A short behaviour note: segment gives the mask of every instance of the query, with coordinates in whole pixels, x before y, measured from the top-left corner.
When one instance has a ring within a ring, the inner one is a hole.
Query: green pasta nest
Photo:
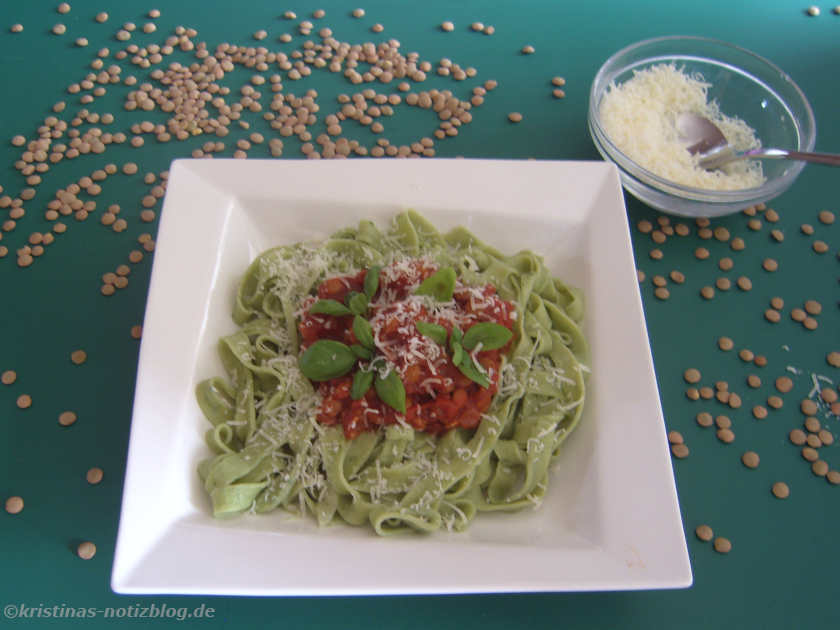
[[[480,511],[512,511],[540,505],[547,491],[550,466],[582,416],[589,351],[581,329],[583,306],[581,292],[552,277],[540,256],[526,250],[507,257],[460,227],[442,235],[420,214],[410,211],[398,215],[384,232],[369,220],[339,231],[317,247],[301,244],[274,248],[261,254],[248,268],[238,290],[233,317],[241,329],[219,341],[219,352],[228,377],[207,379],[197,387],[197,401],[212,426],[205,438],[214,455],[202,461],[197,469],[217,517],[282,508],[298,514],[312,513],[320,526],[339,521],[354,525],[369,525],[380,535],[409,531],[464,530]],[[321,398],[298,367],[299,344],[297,329],[302,303],[325,277],[419,256],[455,269],[462,283],[473,286],[494,285],[499,295],[518,306],[512,348],[502,367],[498,393],[476,429],[453,429],[438,439],[402,423],[346,440],[340,426],[323,426],[316,421]]]

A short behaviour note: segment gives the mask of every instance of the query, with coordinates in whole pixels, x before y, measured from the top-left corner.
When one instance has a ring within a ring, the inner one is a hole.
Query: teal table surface
[[[13,145],[13,136],[36,139],[50,116],[69,125],[82,107],[99,114],[102,133],[134,135],[130,127],[145,119],[165,124],[169,114],[125,109],[126,94],[151,78],[149,69],[116,54],[131,44],[162,46],[178,26],[192,28],[212,52],[223,42],[292,52],[305,40],[295,29],[303,18],[352,44],[396,38],[404,51],[434,62],[445,57],[479,72],[463,82],[431,73],[422,88],[451,88],[462,99],[488,78],[499,83],[456,136],[434,141],[436,157],[600,160],[585,126],[590,82],[603,62],[614,51],[640,39],[681,33],[731,41],[773,61],[786,71],[811,100],[817,123],[816,151],[840,152],[837,79],[840,76],[840,15],[820,4],[821,15],[810,17],[806,3],[783,1],[74,2],[66,15],[53,0],[0,4],[0,71],[6,88],[0,102],[0,372],[13,370],[15,383],[0,385],[0,498],[23,497],[21,513],[0,512],[0,626],[105,628],[145,624],[196,628],[839,628],[840,488],[815,474],[787,435],[803,425],[802,399],[836,395],[840,372],[827,361],[827,353],[840,350],[840,311],[838,309],[840,225],[820,221],[820,210],[838,212],[837,170],[810,165],[787,192],[769,204],[778,216],[737,214],[711,223],[730,236],[705,240],[693,220],[689,235],[657,243],[635,226],[663,215],[626,196],[637,266],[667,429],[681,432],[691,453],[672,459],[695,583],[685,590],[334,599],[118,596],[109,589],[129,436],[139,343],[131,328],[142,323],[153,256],[139,241],[144,233],[154,237],[160,212],[159,200],[143,221],[141,200],[159,183],[159,175],[175,157],[187,157],[209,139],[204,135],[159,141],[145,133],[143,147],[112,141],[104,152],[16,164],[27,148]],[[113,175],[89,204],[85,221],[75,207],[56,219],[45,215],[56,192],[108,165],[138,164],[138,176]],[[399,108],[384,135],[401,145],[432,134],[438,122],[428,112]],[[317,89],[322,115],[337,110],[336,94],[357,89],[340,74],[317,68],[293,86]],[[713,399],[690,401],[682,373],[696,367],[703,374],[700,387],[725,381],[743,402],[737,409]],[[222,155],[232,156],[235,141],[259,130],[267,139],[247,151],[250,158],[270,157],[268,140],[277,134],[258,112],[242,112],[250,131],[233,124]],[[121,67],[120,79],[95,96],[92,88],[70,93],[67,86],[83,81],[103,46],[109,49],[103,62]],[[816,414],[825,432],[819,458],[840,470],[840,421],[821,401]],[[703,411],[731,418],[736,441],[727,445],[694,420]],[[66,619],[61,611],[70,608],[122,608],[125,618]],[[733,543],[730,554],[718,553],[693,530],[704,522]],[[127,286],[106,297],[101,292],[103,274],[128,265]],[[135,619],[142,609],[199,611],[200,619]],[[823,307],[811,331],[790,317],[812,299]],[[670,298],[659,300],[651,280],[680,270],[685,283],[667,280]],[[249,76],[241,67],[223,80],[234,98]],[[724,277],[734,283],[708,301],[699,292]],[[303,158],[298,138],[286,138],[282,159]],[[125,220],[125,230],[103,225],[103,216],[113,203],[121,212],[112,218]],[[176,50],[162,64],[195,62],[195,52]],[[81,540],[96,543],[97,554],[88,561],[75,554]],[[771,298],[783,298],[779,323],[765,319]],[[741,464],[741,453],[754,449],[761,465],[751,471]],[[551,77],[565,77],[565,99],[552,97]],[[766,367],[738,358],[742,348],[767,358]],[[126,21],[138,25],[127,42],[114,36]],[[770,486],[784,480],[791,497],[779,501]],[[495,27],[492,35],[471,32],[476,20]],[[92,466],[105,472],[95,485],[84,478]],[[61,427],[59,413],[76,412],[78,421]],[[777,377],[789,376],[791,391],[777,392]],[[373,133],[360,131],[357,140],[374,147]],[[735,341],[731,352],[718,348],[722,335]],[[76,366],[73,351],[84,349],[88,359]],[[734,268],[721,271],[720,258],[732,257]],[[751,291],[734,284],[743,275],[751,280]],[[511,125],[508,112],[523,113],[523,122]],[[763,406],[767,419],[755,420],[753,408]],[[451,19],[456,30],[444,33],[439,24]],[[778,271],[766,271],[761,263],[771,257]],[[31,407],[19,408],[19,396],[31,396]],[[694,256],[698,246],[710,250],[706,260]],[[358,20],[349,14],[357,5],[367,14]],[[145,184],[142,174],[158,174],[158,182]],[[277,40],[285,32],[295,33],[291,44]],[[814,251],[814,242],[827,243],[827,253]],[[64,35],[52,34],[54,24],[66,25]],[[756,374],[761,385],[749,387],[746,378]],[[733,250],[732,239],[743,239],[745,249]],[[110,14],[103,24],[94,19],[101,10]],[[312,19],[312,11],[325,9],[325,18]],[[264,41],[254,39],[256,30],[268,31]],[[50,164],[24,174],[27,165]]]

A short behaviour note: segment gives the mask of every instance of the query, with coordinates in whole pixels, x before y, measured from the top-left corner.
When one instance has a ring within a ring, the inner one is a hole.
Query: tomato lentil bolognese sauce
[[[360,313],[336,307],[328,313],[312,306],[324,302],[345,304],[369,291],[367,308],[363,310],[372,332],[372,347],[361,355],[354,367],[358,374],[348,374],[320,381],[317,388],[323,400],[316,420],[324,425],[341,425],[346,438],[350,439],[383,426],[406,423],[415,429],[438,436],[456,427],[471,429],[478,425],[498,390],[503,354],[510,348],[516,313],[515,304],[498,297],[494,285],[467,286],[456,279],[451,268],[442,269],[429,260],[421,258],[397,261],[382,268],[364,269],[355,274],[330,277],[319,285],[316,295],[304,302],[299,328],[304,352],[318,341],[330,340],[354,348],[362,348],[356,323]],[[354,395],[354,380],[370,373],[369,379],[385,380],[392,371],[396,374],[404,391],[404,408],[382,400],[378,384]],[[507,332],[500,341],[483,343],[481,334],[471,335],[470,330],[478,324],[490,324]],[[439,289],[443,282],[443,293],[421,291],[430,282]],[[446,290],[446,275],[452,287]],[[367,276],[378,273],[376,280]]]

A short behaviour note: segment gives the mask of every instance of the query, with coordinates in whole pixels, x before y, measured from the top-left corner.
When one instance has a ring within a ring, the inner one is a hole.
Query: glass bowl
[[[805,163],[788,160],[762,160],[766,183],[754,188],[720,191],[688,187],[665,179],[642,167],[627,156],[613,144],[601,125],[598,112],[601,100],[611,83],[620,84],[633,77],[634,72],[662,63],[673,63],[688,75],[701,74],[708,84],[708,100],[716,100],[723,114],[739,117],[754,129],[763,146],[814,151],[816,126],[812,109],[804,94],[788,75],[764,58],[732,44],[700,37],[671,36],[645,40],[626,47],[609,58],[599,70],[591,86],[588,116],[589,130],[597,149],[605,159],[617,165],[624,188],[641,201],[667,213],[692,217],[714,217],[733,213],[752,205],[771,200],[789,188],[803,169]]]

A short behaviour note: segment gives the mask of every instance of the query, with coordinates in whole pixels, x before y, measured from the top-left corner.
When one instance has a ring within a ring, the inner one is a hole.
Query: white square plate
[[[116,592],[263,595],[409,594],[649,589],[689,586],[692,579],[642,308],[619,177],[615,167],[606,163],[460,160],[355,160],[335,161],[183,160],[174,162],[162,214],[146,312],[112,585]],[[197,463],[210,454],[202,438],[208,426],[193,397],[197,382],[224,373],[216,352],[218,338],[237,329],[231,318],[232,299],[241,274],[258,253],[274,245],[321,238],[364,217],[383,222],[408,207],[420,211],[443,231],[460,224],[507,254],[527,247],[543,255],[554,274],[584,290],[586,307],[584,330],[591,345],[591,374],[583,420],[565,444],[552,474],[548,493],[541,508],[514,514],[480,514],[466,532],[379,538],[369,529],[338,525],[325,528],[283,512],[214,520],[196,472]]]

